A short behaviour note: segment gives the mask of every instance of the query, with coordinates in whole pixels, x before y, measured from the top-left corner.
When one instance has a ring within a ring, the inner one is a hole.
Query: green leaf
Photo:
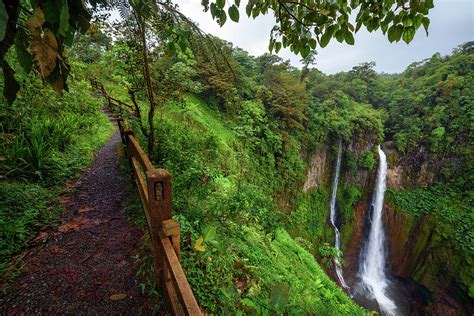
[[[395,35],[396,29],[396,25],[392,25],[388,30],[388,39],[390,42],[394,42],[396,37],[396,33]]]
[[[350,45],[354,45],[354,38],[352,32],[351,32],[348,30],[346,30],[344,34],[344,38],[347,44],[348,43]]]
[[[338,30],[335,34],[335,36],[338,42],[342,43],[344,39],[345,35],[345,33],[344,29],[342,29]]]
[[[309,55],[311,50],[309,46],[307,45],[305,45],[301,47],[300,52],[302,57],[305,58]]]
[[[309,44],[312,49],[315,49],[317,45],[317,43],[315,39],[311,38],[309,41]]]
[[[240,5],[240,0],[236,0],[234,1],[236,6],[239,7]]]
[[[215,16],[216,18],[217,9],[217,5],[216,7],[215,3],[211,3],[210,8],[211,14],[214,20]]]
[[[5,35],[7,26],[8,19],[8,15],[6,11],[5,4],[4,6],[3,0],[0,0],[0,41],[2,41]]]
[[[225,4],[225,0],[217,0],[216,3],[217,7],[222,8],[220,9],[224,8]]]
[[[63,0],[60,12],[60,20],[58,32],[59,35],[66,37],[67,32],[69,28],[69,9],[68,4],[66,0]]]
[[[259,8],[255,7],[254,9],[253,7],[252,13],[252,17],[255,19],[260,13],[260,12]]]
[[[17,57],[19,63],[23,69],[27,74],[31,71],[33,63],[33,58],[32,56],[27,49],[28,37],[26,33],[21,29],[18,29],[17,34],[15,38],[15,49]]]
[[[403,33],[403,39],[407,44],[411,42],[414,37],[415,33],[415,28],[411,26],[406,28],[405,29]]]
[[[216,236],[216,227],[214,226],[208,226],[204,229],[203,234],[204,232],[204,240],[207,242],[213,240]]]
[[[238,8],[234,5],[233,5],[228,9],[229,17],[230,17],[232,21],[237,22],[239,21],[239,12]]]
[[[49,25],[49,28],[55,32],[58,30],[60,22],[60,10],[61,8],[60,3],[63,1],[50,0],[46,0],[44,3],[44,7],[42,7],[42,10],[45,16],[45,18]]]
[[[320,42],[320,46],[323,48],[327,46],[332,36],[332,32],[329,31],[331,30],[326,30],[326,31],[321,38]]]
[[[250,4],[250,2],[246,7],[246,13],[249,18],[252,13],[252,8]]]
[[[224,10],[219,10],[218,12],[219,18],[219,22],[220,26],[223,26],[225,23],[227,19],[227,16]]]
[[[362,21],[360,20],[359,20],[356,25],[355,33],[356,32],[358,32],[362,25]]]
[[[388,33],[388,38],[390,42],[399,41],[401,38],[403,31],[403,26],[401,25],[393,25],[389,28]]]
[[[16,95],[20,88],[20,86],[16,80],[14,76],[15,72],[14,71],[5,60],[2,64],[3,73],[4,77],[4,84],[3,95],[7,101],[7,102],[10,106],[14,101],[16,99]]]
[[[430,23],[430,19],[426,17],[423,17],[422,19],[422,23],[427,35],[428,35],[428,30]]]
[[[282,46],[282,43],[280,42],[276,42],[275,45],[275,51],[277,54],[280,50]]]
[[[170,55],[174,55],[176,52],[176,47],[174,42],[170,41],[171,42],[168,42],[167,46],[167,50]]]

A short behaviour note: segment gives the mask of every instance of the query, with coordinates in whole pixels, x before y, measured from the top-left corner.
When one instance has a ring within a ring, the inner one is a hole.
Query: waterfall
[[[340,170],[341,159],[342,149],[342,140],[339,140],[338,150],[337,154],[336,165],[332,187],[331,191],[330,208],[330,222],[334,229],[335,233],[335,243],[334,247],[340,250],[340,234],[339,230],[336,225],[335,220],[336,222],[336,197],[338,185]],[[340,266],[339,262],[336,257],[334,260],[336,273],[339,280],[341,284],[344,288],[349,288],[344,279]]]
[[[379,158],[379,164],[377,174],[376,185],[372,201],[370,216],[370,232],[364,250],[360,267],[360,276],[362,288],[370,294],[377,302],[381,310],[384,314],[395,315],[397,308],[393,300],[388,296],[387,291],[389,285],[389,281],[385,272],[386,261],[385,246],[385,236],[382,219],[384,196],[386,188],[386,180],[387,168],[386,157],[379,144],[378,148]]]

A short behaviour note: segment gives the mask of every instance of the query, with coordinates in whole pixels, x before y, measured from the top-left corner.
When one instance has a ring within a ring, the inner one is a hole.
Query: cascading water
[[[339,178],[340,170],[341,159],[342,149],[342,142],[343,141],[339,140],[338,150],[337,154],[336,165],[332,187],[330,203],[330,222],[334,229],[335,233],[335,243],[334,247],[340,250],[340,234],[339,230],[336,225],[336,197]],[[340,266],[339,262],[336,257],[334,260],[336,268],[336,273],[339,280],[341,284],[344,288],[349,288],[344,279]]]
[[[361,286],[366,291],[376,300],[382,312],[388,315],[396,315],[397,308],[393,300],[388,296],[387,292],[390,282],[387,277],[385,269],[386,265],[385,242],[385,235],[382,220],[384,198],[384,194],[386,189],[386,180],[387,168],[386,155],[378,145],[379,161],[375,190],[372,202],[372,211],[370,215],[370,230],[362,258],[360,269]]]

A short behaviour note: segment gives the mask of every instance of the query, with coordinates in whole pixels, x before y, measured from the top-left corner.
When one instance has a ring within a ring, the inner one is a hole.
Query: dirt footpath
[[[17,278],[5,297],[0,298],[0,314],[12,315],[21,314],[99,314],[104,315],[131,314],[135,315],[151,314],[151,301],[139,292],[139,282],[135,276],[137,265],[132,256],[138,253],[137,245],[142,235],[141,231],[129,223],[121,208],[129,187],[127,177],[123,177],[119,170],[117,149],[120,144],[120,134],[116,131],[107,144],[97,152],[91,168],[82,175],[75,185],[77,190],[65,201],[67,210],[63,217],[63,222],[56,232],[40,234],[39,238],[45,238],[46,242],[30,251],[24,259],[24,272]]]

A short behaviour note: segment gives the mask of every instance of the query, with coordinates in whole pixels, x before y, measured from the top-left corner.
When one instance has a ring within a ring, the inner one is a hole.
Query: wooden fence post
[[[155,229],[160,230],[162,229],[163,222],[166,220],[171,220],[172,214],[172,182],[170,173],[164,169],[154,169],[156,170],[146,172],[149,198],[149,202],[150,216],[157,222],[153,223]]]
[[[117,125],[119,129],[120,135],[122,142],[123,145],[126,146],[126,135],[124,134],[125,130],[124,127],[124,121],[122,116],[120,114],[117,119]]]
[[[156,170],[147,171],[146,173],[148,196],[149,223],[149,227],[152,244],[154,255],[154,264],[157,282],[160,283],[162,271],[164,274],[165,282],[169,278],[163,270],[164,266],[163,257],[163,253],[158,241],[159,233],[162,229],[162,224],[164,220],[171,219],[171,200],[172,196],[171,179],[169,172],[163,169],[154,169]]]
[[[167,220],[163,221],[162,225],[164,234],[168,237],[170,238],[172,244],[176,254],[179,260],[181,260],[180,253],[180,228],[179,223],[172,219]]]

